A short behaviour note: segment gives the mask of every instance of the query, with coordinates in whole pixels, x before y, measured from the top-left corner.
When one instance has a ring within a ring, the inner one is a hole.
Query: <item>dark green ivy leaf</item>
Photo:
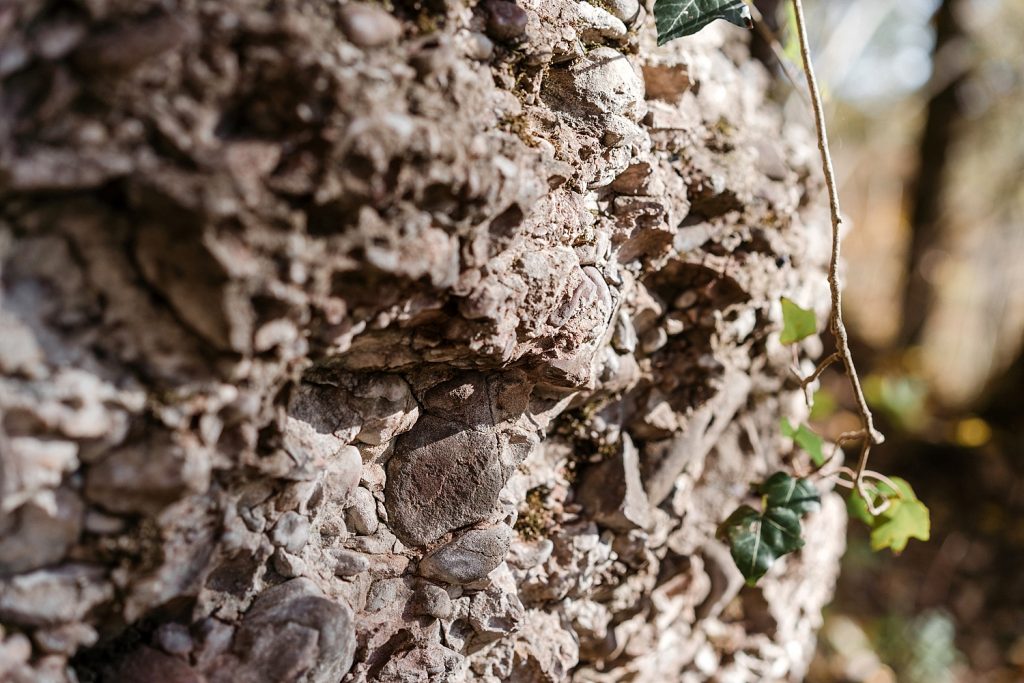
[[[805,425],[801,424],[799,428],[794,428],[787,418],[782,418],[780,424],[781,430],[783,435],[794,440],[797,446],[806,451],[815,465],[819,467],[824,464],[825,460],[824,451],[824,439]]]
[[[752,28],[753,24],[749,8],[743,0],[656,0],[654,10],[658,35],[658,45],[662,45],[673,39],[694,34],[715,20],[724,19],[738,26]]]
[[[820,495],[812,483],[806,479],[799,479],[782,472],[776,472],[760,486],[760,491],[765,497],[765,509],[770,510],[779,507],[791,510],[799,516],[820,509]]]
[[[719,537],[728,542],[734,560],[748,584],[752,585],[766,573],[777,558],[803,547],[799,514],[788,507],[770,507],[763,515],[749,506],[744,505],[737,509],[719,528]]]
[[[820,497],[815,487],[810,481],[793,477],[783,472],[777,472],[759,485],[758,490],[763,496],[763,513],[747,505],[739,507],[719,528],[718,536],[729,543],[733,559],[748,583],[752,585],[766,573],[777,558],[803,547],[801,517],[805,514],[820,508]]]

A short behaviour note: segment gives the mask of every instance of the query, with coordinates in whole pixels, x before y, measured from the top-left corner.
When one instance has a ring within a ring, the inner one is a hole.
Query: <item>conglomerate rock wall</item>
[[[335,681],[763,681],[799,679],[811,655],[820,609],[831,594],[844,532],[842,504],[832,493],[807,524],[808,549],[783,561],[757,588],[745,588],[714,528],[773,468],[804,465],[776,431],[780,414],[799,419],[805,407],[788,371],[793,356],[778,344],[781,294],[822,310],[827,236],[811,138],[804,122],[786,123],[766,94],[770,77],[749,55],[744,31],[722,25],[658,49],[650,14],[633,0],[395,1],[391,4],[305,0],[27,0],[0,3],[0,677],[4,681],[248,682]]]

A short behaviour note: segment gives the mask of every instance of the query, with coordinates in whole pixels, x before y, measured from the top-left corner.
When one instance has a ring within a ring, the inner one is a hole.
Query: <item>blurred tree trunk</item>
[[[948,157],[963,115],[957,91],[967,78],[967,69],[961,68],[961,59],[951,59],[967,35],[959,15],[965,0],[943,0],[935,15],[936,39],[933,55],[933,83],[939,86],[928,102],[925,124],[919,145],[919,159],[917,179],[909,199],[908,214],[910,218],[911,236],[907,267],[907,285],[904,291],[902,323],[898,342],[904,347],[918,344],[933,304],[934,292],[928,274],[928,256],[943,237],[944,185]]]

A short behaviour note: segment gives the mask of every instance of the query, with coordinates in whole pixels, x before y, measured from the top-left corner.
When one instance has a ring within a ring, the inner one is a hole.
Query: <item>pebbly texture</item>
[[[436,681],[798,680],[805,669],[843,547],[844,509],[835,495],[808,522],[808,549],[781,562],[757,589],[744,588],[714,528],[763,475],[799,460],[777,433],[779,415],[801,418],[802,399],[787,376],[790,354],[777,343],[781,294],[823,311],[827,231],[809,131],[785,121],[767,96],[768,76],[749,56],[743,32],[722,26],[658,49],[648,11],[635,2],[555,0],[395,3],[223,0],[37,0],[0,4],[0,677],[17,682]]]

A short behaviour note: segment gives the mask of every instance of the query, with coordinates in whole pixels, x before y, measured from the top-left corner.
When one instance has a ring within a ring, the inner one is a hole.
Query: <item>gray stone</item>
[[[643,335],[640,345],[644,354],[652,354],[664,347],[668,340],[668,333],[664,328],[660,327],[650,329]]]
[[[457,652],[436,642],[427,641],[416,647],[402,649],[390,655],[376,679],[381,681],[424,682],[465,680],[466,667],[463,662],[465,658]]]
[[[70,623],[55,627],[44,629],[37,629],[33,634],[33,639],[38,648],[44,652],[51,654],[59,654],[71,657],[80,647],[90,647],[97,642],[99,635],[92,626],[82,623]]]
[[[294,442],[291,448],[301,448],[321,458],[329,457],[354,439],[361,428],[361,418],[348,401],[348,393],[338,386],[303,382],[291,394],[288,407],[288,420],[286,424],[286,438]]]
[[[487,428],[502,422],[516,419],[527,410],[532,383],[528,376],[518,371],[510,371],[497,375],[487,375],[472,372],[460,373],[457,378],[433,386],[423,394],[423,402],[426,412],[437,417],[478,429]]]
[[[366,445],[383,445],[400,433],[409,431],[419,418],[420,410],[408,383],[399,376],[386,373],[356,375],[329,370],[313,370],[292,395],[289,405],[289,416],[300,422],[296,429],[302,441],[311,444],[316,453],[322,457],[335,453],[343,445],[353,440]]]
[[[568,628],[561,618],[553,611],[530,610],[525,615],[515,635],[516,655],[510,680],[521,681],[560,681],[574,679],[573,671],[580,659],[580,638],[573,630]]]
[[[502,462],[498,441],[494,433],[469,429],[428,414],[421,419],[413,430],[399,438],[394,454],[388,462],[385,492],[386,507],[393,530],[402,541],[412,545],[426,545],[450,531],[484,520],[494,512],[499,494],[507,479],[509,466]]]
[[[292,554],[299,553],[308,541],[310,524],[307,518],[294,511],[288,511],[280,516],[270,533],[270,538],[274,545],[282,548]]]
[[[579,488],[578,499],[593,519],[603,525],[619,531],[648,528],[652,522],[651,508],[640,477],[638,452],[629,435],[623,431],[618,453],[586,471]]]
[[[383,46],[396,41],[401,34],[402,28],[398,20],[380,8],[371,4],[357,3],[353,2],[342,6],[339,15],[341,30],[354,45],[365,48],[373,48]]]
[[[212,662],[229,651],[235,632],[234,627],[216,618],[208,617],[196,623],[194,630],[195,636],[195,651],[193,659],[198,667],[205,668]]]
[[[507,558],[508,564],[522,570],[528,570],[543,564],[551,557],[554,547],[553,541],[547,538],[529,542],[517,540],[510,546],[510,552]]]
[[[194,645],[189,629],[183,624],[170,622],[159,625],[154,634],[154,640],[157,646],[166,653],[179,656],[185,656],[192,652]]]
[[[360,426],[355,438],[361,443],[378,447],[390,441],[396,436],[411,429],[419,417],[419,407],[406,381],[399,376],[390,374],[374,374],[367,376],[342,376],[338,380],[345,393],[336,397],[357,414]]]
[[[345,578],[357,575],[368,570],[370,566],[370,562],[366,556],[361,554],[345,550],[337,550],[332,553],[336,559],[334,571],[337,576]]]
[[[375,581],[370,588],[368,592],[365,607],[366,612],[378,612],[392,605],[404,597],[405,591],[404,580],[399,578],[392,578]]]
[[[475,32],[469,32],[466,41],[466,47],[467,55],[471,58],[480,61],[486,61],[490,59],[494,50],[494,43],[484,33]]]
[[[475,593],[470,602],[469,622],[479,638],[484,641],[494,640],[517,631],[525,615],[525,610],[517,594],[501,587],[493,586],[486,590]]]
[[[636,331],[629,314],[624,311],[620,311],[618,318],[616,322],[612,339],[612,343],[615,349],[623,353],[631,353],[635,351],[638,343]]]
[[[327,599],[312,582],[304,578],[297,578],[264,591],[246,613],[232,643],[232,650],[242,663],[239,671],[225,671],[229,680],[242,680],[254,683],[276,683],[306,681],[313,683],[335,683],[343,678],[351,667],[356,645],[352,611],[347,605]]]
[[[93,608],[111,599],[114,593],[113,588],[105,579],[105,572],[99,567],[81,564],[70,564],[58,568],[41,570],[17,576],[0,582],[0,621],[29,626],[52,626],[79,621]]]
[[[15,149],[0,154],[4,203],[0,231],[0,681],[67,683],[66,666],[102,632],[183,619],[110,654],[95,678],[152,683],[306,683],[313,681],[443,681],[684,680],[720,676],[753,681],[770,668],[797,679],[806,667],[822,602],[828,600],[842,543],[842,502],[806,520],[807,546],[754,592],[740,592],[744,616],[722,632],[696,615],[698,604],[721,621],[733,584],[710,591],[716,570],[704,549],[724,511],[739,505],[752,469],[778,468],[777,419],[802,399],[783,385],[790,356],[755,340],[769,337],[777,320],[761,314],[786,291],[813,295],[823,278],[828,234],[810,229],[820,194],[807,127],[787,125],[746,45],[712,33],[654,50],[655,25],[635,0],[485,0],[390,4],[372,0],[245,2],[84,0],[69,14],[42,0],[25,0],[0,32],[0,89],[15,96]],[[341,603],[357,611],[359,662],[345,674],[332,615]],[[643,447],[643,484],[665,495],[646,526],[633,453],[616,452],[624,431]],[[510,552],[464,548],[475,533],[520,519]],[[102,562],[95,574],[28,585],[21,580],[70,561]],[[124,202],[79,191],[122,179]],[[771,391],[740,392],[737,411],[717,402],[743,382]],[[295,513],[309,521],[305,546],[287,526]],[[196,39],[166,41],[179,17]],[[85,68],[110,65],[98,88]],[[425,578],[433,563],[454,582]]]
[[[307,572],[307,565],[303,559],[285,551],[283,548],[278,548],[272,557],[273,566],[275,571],[285,578],[293,578],[305,575]]]
[[[85,512],[84,523],[84,528],[87,532],[98,535],[113,535],[124,531],[126,524],[125,520],[120,517],[104,513],[95,509],[91,509]]]
[[[88,468],[85,481],[85,495],[91,501],[111,512],[153,514],[188,494],[205,491],[209,487],[210,461],[198,443],[186,438],[180,441],[178,437],[160,431],[146,440],[119,448]]]
[[[82,528],[83,504],[76,494],[66,489],[59,489],[54,494],[52,507],[40,505],[34,501],[26,503],[15,511],[5,520],[0,512],[0,575],[29,571],[58,562],[65,557],[69,548],[77,541]]]
[[[371,535],[376,532],[379,522],[377,515],[377,502],[370,491],[362,487],[356,487],[349,499],[349,506],[344,513],[347,527],[362,535]]]
[[[222,351],[246,353],[251,351],[255,315],[250,301],[240,287],[228,285],[224,265],[201,239],[180,239],[180,234],[155,221],[143,221],[139,227],[135,243],[135,256],[141,272],[152,288],[160,292],[181,319],[210,345]],[[85,54],[86,45],[78,54]]]
[[[353,446],[345,446],[329,459],[323,477],[324,487],[331,499],[339,503],[345,503],[358,484],[362,475],[362,458],[358,449]]]
[[[637,122],[646,114],[644,81],[625,55],[610,47],[598,47],[566,68],[552,69],[544,82],[544,95],[554,105],[571,113],[588,114],[617,114]]]
[[[419,573],[424,576],[453,584],[466,584],[483,578],[502,563],[509,549],[513,533],[512,529],[505,525],[497,525],[489,528],[467,531],[451,542],[431,552],[419,563]]]
[[[411,607],[414,613],[418,615],[434,617],[440,619],[446,619],[452,616],[453,610],[451,598],[446,590],[436,585],[429,583],[424,583],[416,589],[411,602]]]

